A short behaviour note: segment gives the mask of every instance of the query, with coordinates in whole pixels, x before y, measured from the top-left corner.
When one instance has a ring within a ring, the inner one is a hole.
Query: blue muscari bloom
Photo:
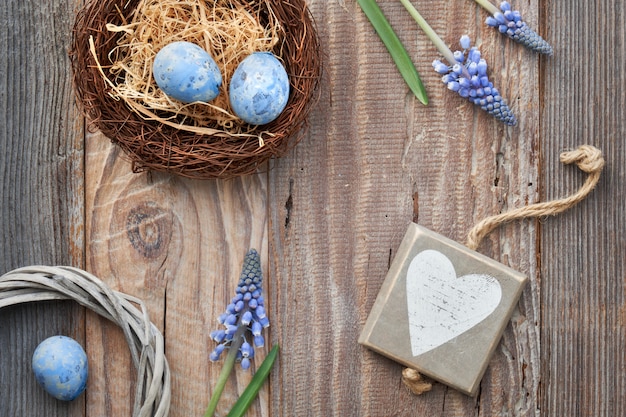
[[[508,125],[515,125],[517,121],[511,110],[498,91],[489,80],[487,74],[487,63],[481,56],[480,51],[475,47],[470,48],[470,38],[465,35],[461,37],[460,43],[464,50],[455,52],[454,55],[457,62],[451,66],[436,59],[432,65],[436,72],[443,75],[442,80],[449,89],[479,106],[497,119]],[[460,60],[456,56],[463,56]]]
[[[521,15],[518,10],[512,11],[510,5],[507,1],[503,1],[500,6],[501,12],[496,13],[486,19],[486,24],[493,27],[497,28],[499,32],[506,35],[517,42],[520,43],[534,51],[548,55],[553,55],[552,47],[539,35],[534,31],[522,20]]]
[[[256,250],[252,249],[247,253],[243,263],[243,267],[238,286],[233,297],[227,307],[225,312],[219,316],[218,321],[225,328],[212,331],[209,336],[218,344],[208,357],[212,361],[218,361],[223,351],[230,347],[236,334],[244,339],[237,353],[237,358],[244,370],[248,369],[254,356],[254,349],[264,347],[264,339],[261,333],[262,329],[269,326],[269,320],[266,315],[262,293],[262,272],[260,262],[260,257]],[[246,332],[252,333],[253,344],[249,343],[246,339]]]

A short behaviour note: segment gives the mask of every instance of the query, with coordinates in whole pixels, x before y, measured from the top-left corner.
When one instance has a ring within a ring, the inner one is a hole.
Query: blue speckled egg
[[[239,64],[232,77],[229,88],[230,103],[233,110],[238,117],[249,124],[258,125],[266,124],[276,119],[284,109],[288,101],[290,87],[287,73],[283,65],[271,52],[257,52],[248,56]]]
[[[222,76],[214,59],[203,49],[197,45],[189,42],[182,41],[171,43],[162,48],[155,57],[153,67],[153,76],[160,89],[168,96],[185,103],[191,103],[196,101],[207,102],[213,100],[219,95],[219,91],[222,81]]]
[[[86,354],[80,344],[73,339],[65,336],[53,336],[41,342],[34,352],[32,362],[32,369],[39,384],[52,396],[60,400],[69,401],[73,400],[85,390],[88,374],[88,363]]]

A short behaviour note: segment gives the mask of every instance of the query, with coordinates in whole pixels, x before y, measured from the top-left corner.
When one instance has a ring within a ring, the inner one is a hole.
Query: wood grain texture
[[[542,170],[546,198],[554,198],[578,188],[584,180],[584,174],[558,164],[558,152],[584,144],[592,144],[603,151],[607,163],[601,180],[593,194],[572,211],[542,224],[541,304],[542,308],[541,346],[542,376],[541,400],[543,408],[548,415],[597,416],[626,415],[626,354],[624,349],[626,317],[625,270],[626,247],[624,221],[626,217],[626,203],[623,197],[626,181],[624,142],[626,97],[623,91],[626,68],[622,58],[626,52],[624,7],[621,1],[593,3],[575,1],[568,7],[547,3],[545,13],[552,22],[559,22],[558,26],[550,26],[549,37],[555,45],[555,58],[541,68],[546,92],[559,92],[545,97],[541,131],[544,142],[544,162]],[[578,60],[569,57],[585,57]]]
[[[83,121],[74,105],[67,52],[75,2],[71,1],[27,1],[5,2],[0,9],[0,141],[0,171],[2,178],[0,189],[0,270],[4,273],[17,267],[36,264],[67,264],[81,267],[84,261],[83,215],[84,182],[81,173],[83,161]],[[84,398],[72,403],[62,403],[47,395],[37,384],[31,370],[31,359],[36,346],[48,336],[62,333],[84,342],[84,313],[76,304],[65,302],[48,302],[7,308],[0,312],[0,416],[84,416]]]
[[[245,253],[251,248],[267,254],[266,215],[266,181],[262,175],[227,181],[192,181],[157,173],[133,174],[129,163],[117,146],[113,146],[108,139],[97,134],[88,136],[86,159],[86,181],[90,186],[86,195],[87,250],[87,268],[114,288],[141,298],[146,303],[151,319],[164,335],[172,377],[172,405],[170,416],[202,415],[208,403],[210,393],[219,374],[220,366],[211,364],[207,358],[215,345],[208,334],[218,326],[217,318],[225,309],[237,285]],[[131,415],[135,372],[120,329],[90,314],[87,321],[87,351],[91,359],[91,372],[87,392],[88,403],[87,415]],[[240,371],[231,381],[218,411],[225,414],[248,383],[252,373]],[[267,415],[258,404],[251,415]],[[262,255],[262,264],[266,264],[266,256]],[[267,401],[267,392],[262,397]]]
[[[465,32],[479,41],[484,55],[493,64],[492,77],[520,118],[519,128],[504,128],[484,113],[447,91],[429,65],[438,54],[398,2],[380,2],[382,8],[416,60],[432,101],[429,107],[420,106],[394,70],[388,54],[354,2],[311,2],[327,57],[324,89],[307,137],[288,158],[281,159],[270,173],[270,200],[280,202],[270,213],[270,262],[277,284],[273,314],[279,317],[277,333],[283,349],[279,377],[272,379],[273,415],[441,415],[496,415],[505,410],[512,415],[537,415],[540,368],[537,327],[539,318],[536,260],[536,226],[533,221],[512,225],[490,236],[479,250],[530,276],[532,281],[491,363],[476,400],[439,385],[422,397],[411,396],[400,384],[401,366],[359,347],[355,342],[409,221],[413,220],[459,242],[475,222],[488,215],[538,200],[538,95],[525,94],[538,87],[538,58],[476,24],[485,17],[483,10],[463,2],[454,2],[443,9],[437,4],[419,4],[420,12],[451,45]],[[536,4],[529,3],[524,11],[531,21],[536,18]]]
[[[77,2],[10,0],[0,11],[0,127],[0,223],[0,261],[3,271],[34,263],[82,265],[115,288],[144,299],[152,320],[164,334],[173,380],[172,416],[202,415],[221,367],[207,360],[214,343],[208,338],[235,287],[245,252],[252,246],[261,252],[271,327],[266,339],[281,346],[279,359],[249,416],[615,416],[626,415],[625,295],[624,185],[626,180],[624,144],[625,16],[621,2],[513,1],[528,22],[555,47],[554,58],[538,57],[482,24],[488,13],[469,0],[415,3],[426,19],[454,50],[461,34],[469,34],[490,64],[490,76],[516,114],[520,125],[509,129],[446,89],[430,65],[440,55],[396,0],[378,2],[414,59],[431,99],[426,108],[412,96],[355,0],[309,0],[325,57],[321,97],[311,116],[306,136],[290,153],[253,176],[230,181],[190,181],[162,174],[133,174],[122,152],[97,133],[86,135],[73,102],[67,47]],[[569,194],[581,185],[585,175],[558,162],[559,152],[587,143],[603,149],[608,164],[596,191],[576,208],[553,219],[520,221],[490,234],[477,250],[529,276],[530,280],[474,399],[438,384],[424,396],[414,397],[400,383],[401,366],[358,345],[357,339],[408,224],[414,221],[460,243],[479,219],[516,207]],[[121,330],[66,301],[0,310],[0,416],[130,416],[134,372]],[[30,371],[30,355],[39,341],[50,334],[68,334],[86,344],[92,366],[87,395],[70,404],[56,402],[36,386]],[[224,415],[252,375],[238,370],[227,387],[217,415]]]

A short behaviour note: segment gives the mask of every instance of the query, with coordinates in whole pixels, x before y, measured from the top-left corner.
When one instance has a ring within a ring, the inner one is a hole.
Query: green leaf
[[[246,412],[256,397],[262,385],[269,375],[270,372],[277,357],[279,348],[278,345],[274,345],[261,365],[257,370],[254,376],[249,384],[239,398],[227,416],[228,417],[242,417]]]
[[[413,63],[406,50],[375,0],[358,0],[359,5],[371,23],[391,55],[405,81],[411,90],[423,105],[428,105],[427,94],[417,71]]]

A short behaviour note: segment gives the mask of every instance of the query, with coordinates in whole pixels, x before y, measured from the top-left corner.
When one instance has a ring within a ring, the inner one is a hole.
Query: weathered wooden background
[[[235,286],[245,251],[253,246],[262,253],[271,326],[268,341],[281,344],[281,357],[250,416],[626,416],[625,281],[626,85],[625,12],[621,0],[512,1],[529,23],[555,47],[554,58],[542,58],[505,39],[482,23],[488,14],[470,0],[414,3],[433,27],[453,47],[466,32],[476,41],[490,64],[491,77],[518,116],[519,126],[508,129],[445,89],[429,65],[438,53],[397,1],[378,1],[411,53],[432,100],[425,108],[411,95],[355,0],[310,0],[326,60],[321,98],[312,115],[306,136],[292,152],[255,175],[231,181],[192,181],[162,174],[132,174],[122,154],[101,135],[90,133],[75,104],[67,51],[78,0],[6,0],[0,10],[0,272],[32,264],[67,264],[85,268],[117,289],[143,298],[166,338],[166,351],[173,373],[172,417],[202,415],[220,367],[207,361],[213,345],[208,335]],[[518,222],[493,232],[478,250],[530,276],[530,282],[491,362],[475,400],[440,385],[421,397],[410,395],[400,383],[401,366],[359,346],[356,340],[407,226],[413,220],[461,243],[473,224],[484,217],[526,204],[570,194],[582,184],[585,175],[559,163],[559,152],[589,143],[603,149],[608,164],[596,191],[580,205],[559,217]],[[120,330],[69,302],[23,305],[0,310],[0,416],[130,416],[133,372]],[[69,405],[52,400],[34,383],[29,361],[37,342],[52,334],[68,334],[84,343],[90,356],[91,372],[87,393]],[[239,372],[228,386],[219,410],[222,416],[251,376]]]

